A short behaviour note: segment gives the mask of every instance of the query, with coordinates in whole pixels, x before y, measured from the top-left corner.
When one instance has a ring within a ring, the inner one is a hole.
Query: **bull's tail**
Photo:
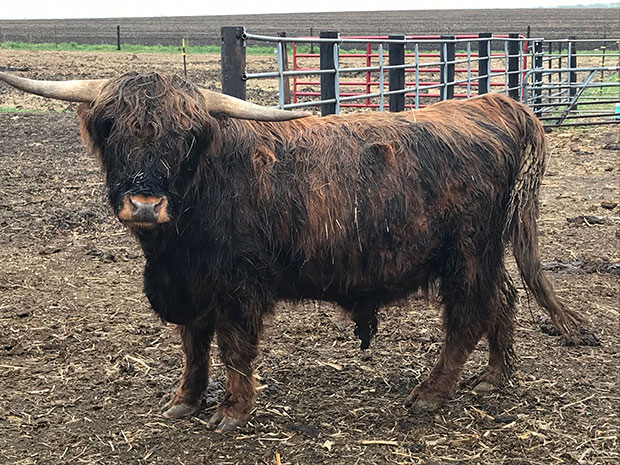
[[[522,149],[519,171],[511,191],[505,237],[512,242],[513,250],[521,277],[539,304],[547,311],[553,324],[569,343],[593,343],[594,336],[585,329],[583,319],[575,312],[565,307],[556,295],[551,284],[543,273],[538,246],[538,231],[537,224],[539,191],[545,167],[547,149],[542,124],[528,111],[523,109],[528,115],[520,114],[523,118]]]

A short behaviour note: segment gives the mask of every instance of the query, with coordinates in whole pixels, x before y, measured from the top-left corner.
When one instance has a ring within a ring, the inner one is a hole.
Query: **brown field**
[[[581,39],[597,39],[617,36],[620,29],[620,16],[617,9],[573,8],[557,9],[511,9],[467,10],[432,10],[289,14],[144,18],[79,19],[47,20],[0,20],[0,41],[51,42],[71,42],[97,44],[105,43],[116,44],[116,26],[120,24],[123,43],[150,45],[179,45],[183,37],[194,45],[220,44],[220,27],[225,26],[245,26],[250,33],[272,35],[284,31],[290,36],[308,36],[312,27],[315,36],[321,31],[338,31],[343,35],[374,35],[397,34],[432,35],[449,34],[475,34],[483,32],[526,34],[527,26],[531,26],[531,36],[549,39],[565,39],[571,36]],[[590,44],[595,48],[601,44]]]
[[[559,296],[571,307],[581,311],[603,342],[599,347],[566,347],[558,337],[543,332],[542,312],[521,290],[516,341],[521,366],[513,386],[486,396],[474,392],[469,381],[486,364],[487,346],[481,343],[466,367],[463,383],[452,400],[434,415],[412,415],[401,405],[409,392],[430,371],[442,342],[438,306],[416,295],[403,304],[383,309],[381,324],[368,356],[361,353],[351,324],[339,317],[338,309],[321,302],[282,303],[269,323],[256,366],[262,388],[249,426],[221,436],[206,427],[225,372],[215,357],[214,383],[199,412],[187,420],[169,421],[159,415],[182,370],[180,343],[171,326],[164,326],[154,317],[141,291],[142,256],[136,243],[112,216],[97,163],[81,148],[73,105],[24,96],[0,84],[0,107],[15,106],[43,110],[35,113],[0,112],[0,464],[33,465],[73,463],[100,464],[277,464],[328,464],[617,464],[619,459],[620,401],[619,373],[620,173],[620,133],[611,127],[554,131],[549,134],[551,157],[543,184],[540,226],[542,255]],[[103,77],[130,70],[181,70],[179,56],[161,55],[20,52],[0,50],[0,66],[30,68],[29,75],[40,78]],[[194,56],[188,77],[215,89],[219,87],[218,56]],[[254,86],[248,92],[252,101],[273,103],[275,89]],[[274,60],[270,57],[251,57],[251,66],[258,69]]]

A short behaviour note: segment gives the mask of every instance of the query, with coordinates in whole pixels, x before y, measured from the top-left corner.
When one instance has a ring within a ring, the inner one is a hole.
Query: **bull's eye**
[[[109,138],[111,133],[114,126],[114,121],[110,118],[102,118],[97,121],[95,125],[96,133],[99,135],[100,139],[104,141]]]

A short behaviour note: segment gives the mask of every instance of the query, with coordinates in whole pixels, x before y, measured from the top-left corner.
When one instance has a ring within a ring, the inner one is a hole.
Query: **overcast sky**
[[[74,18],[135,17],[214,15],[274,13],[336,11],[439,9],[476,8],[497,8],[501,6],[497,0],[471,0],[467,2],[460,0],[436,0],[429,2],[415,2],[411,0],[397,0],[369,2],[361,0],[249,0],[226,1],[192,0],[82,0],[1,0],[0,19],[41,19]],[[523,8],[548,7],[590,2],[586,0],[521,0],[517,4]],[[505,2],[505,7],[514,7],[515,3]],[[364,7],[368,3],[376,5]]]

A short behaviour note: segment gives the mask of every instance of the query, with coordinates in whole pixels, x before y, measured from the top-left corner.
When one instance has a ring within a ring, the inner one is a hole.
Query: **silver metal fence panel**
[[[480,92],[480,80],[503,77],[503,85],[498,85],[499,79],[494,81],[490,91],[508,93],[511,89],[512,76],[518,74],[518,96],[541,115],[546,124],[555,124],[579,119],[599,116],[603,113],[620,121],[620,116],[600,111],[598,103],[607,105],[616,102],[614,95],[605,89],[620,86],[615,77],[619,74],[618,67],[598,67],[592,72],[592,68],[571,68],[562,64],[568,63],[573,47],[571,40],[553,41],[554,45],[561,44],[558,52],[552,47],[547,51],[545,46],[548,42],[542,39],[502,38],[492,37],[485,41],[490,61],[504,62],[503,69],[492,71],[493,65],[489,66],[488,75],[482,76],[472,69],[472,62],[480,62],[481,58],[472,53],[471,41],[480,42],[480,37],[454,40],[386,39],[329,39],[259,36],[245,33],[245,39],[268,41],[277,44],[277,71],[244,74],[244,79],[269,78],[278,78],[278,107],[283,108],[296,108],[314,106],[324,103],[335,103],[337,113],[341,110],[343,103],[363,99],[379,98],[379,111],[385,111],[385,96],[413,93],[415,99],[412,105],[417,109],[428,102],[428,94],[438,90],[441,97],[445,98],[448,86],[466,87],[466,98],[472,97],[476,86]],[[283,66],[283,44],[289,42],[332,42],[335,66],[332,70],[309,69],[284,71]],[[284,83],[286,77],[319,75],[335,73],[336,99],[284,104]],[[365,67],[343,67],[340,58],[340,48],[345,44],[361,44],[377,44],[379,62],[375,67],[369,59]],[[379,73],[378,80],[370,84],[366,81],[366,93],[341,96],[341,88],[346,82],[340,77],[358,72]],[[384,64],[384,46],[387,43],[414,44],[413,62],[390,66]],[[391,91],[385,91],[385,72],[391,69],[413,69],[415,76],[414,86]],[[422,61],[421,46],[441,49],[444,56],[440,61],[432,60]],[[449,60],[445,52],[449,43],[462,43],[466,51],[465,56]],[[603,57],[608,60],[620,59],[620,54],[603,48],[602,52],[591,52],[578,57]],[[439,84],[423,80],[422,74],[432,72],[438,66],[443,80]],[[526,52],[525,45],[541,42],[540,53],[533,49]],[[500,42],[503,53],[493,55],[492,42]],[[451,83],[447,81],[449,65],[455,67],[455,77]],[[509,70],[508,62],[511,58],[520,60],[517,66]],[[518,52],[510,53],[509,44],[519,42]],[[571,82],[570,74],[579,73],[578,82]],[[377,92],[369,92],[370,85],[379,87]],[[421,100],[420,94],[425,94],[425,101]],[[611,44],[618,39],[608,39]]]
[[[615,124],[620,123],[620,111],[616,110],[620,105],[620,94],[616,98],[615,87],[620,93],[620,66],[616,67],[567,68],[551,68],[547,69],[535,68],[526,72],[524,79],[524,102],[534,110],[544,124],[552,126],[567,126],[601,124]],[[571,87],[577,91],[572,95],[565,93],[571,86],[562,81],[552,79],[548,81],[542,77],[546,74],[551,76],[575,72],[586,76],[581,80],[577,80]],[[537,82],[535,75],[541,76]],[[548,82],[541,86],[540,82]],[[558,86],[563,89],[557,91]]]

